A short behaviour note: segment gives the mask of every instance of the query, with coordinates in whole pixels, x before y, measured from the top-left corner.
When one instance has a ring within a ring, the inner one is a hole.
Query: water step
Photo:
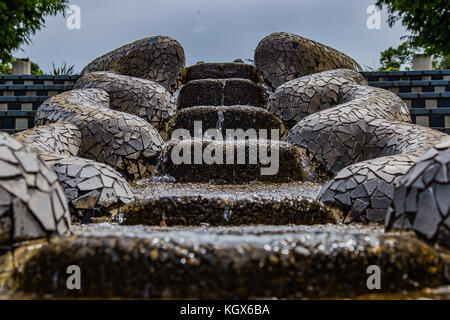
[[[218,129],[224,138],[226,135],[226,129],[241,129],[245,131],[249,129],[253,129],[257,131],[264,128],[267,133],[266,138],[271,139],[271,130],[276,129],[278,134],[277,139],[283,140],[288,133],[282,121],[274,115],[261,107],[245,106],[238,105],[236,106],[199,106],[182,109],[170,120],[168,125],[170,133],[177,129],[188,129],[192,137],[194,134],[194,126],[195,122],[201,121],[202,129],[201,134],[210,129]]]
[[[188,82],[193,80],[204,79],[218,79],[237,78],[248,79],[254,82],[259,82],[259,78],[255,66],[247,64],[241,63],[198,63],[198,64],[185,68],[184,75],[184,82]]]
[[[0,279],[0,287],[8,283],[19,292],[47,297],[110,298],[186,298],[209,299],[294,298],[346,298],[373,293],[367,288],[368,266],[377,265],[381,271],[381,293],[397,293],[407,290],[418,290],[425,287],[436,287],[444,285],[446,262],[434,249],[409,234],[384,234],[381,229],[357,226],[263,226],[168,228],[141,226],[128,227],[106,224],[79,227],[74,226],[75,236],[66,238],[31,243],[15,249],[14,256],[16,263],[12,264],[12,254],[5,255],[0,261],[0,270],[5,270]],[[70,264],[81,266],[81,290],[69,290],[67,284],[67,268]],[[21,271],[13,276],[11,268],[14,264]]]
[[[312,177],[314,171],[304,150],[288,143],[271,140],[210,141],[201,140],[185,140],[181,141],[170,141],[163,146],[163,150],[156,167],[158,176],[170,176],[177,182],[199,182],[224,183],[244,183],[254,181],[278,182],[301,181]]]
[[[125,225],[132,225],[197,226],[207,224],[213,226],[230,226],[251,224],[284,225],[288,224],[307,225],[330,223],[334,224],[343,222],[343,215],[339,210],[328,207],[319,202],[314,200],[321,189],[321,184],[305,182],[282,183],[278,184],[268,183],[255,183],[243,185],[212,185],[208,183],[176,183],[141,180],[133,190],[138,200],[121,208],[121,219]]]
[[[178,101],[178,105],[179,109],[190,107],[203,105],[212,106],[249,105],[264,107],[268,99],[268,95],[265,88],[256,84],[250,80],[246,79],[202,79],[198,80],[193,80],[184,85],[180,90]]]

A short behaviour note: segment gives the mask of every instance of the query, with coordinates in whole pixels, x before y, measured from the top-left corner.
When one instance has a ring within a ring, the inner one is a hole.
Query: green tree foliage
[[[450,54],[450,0],[378,0],[377,5],[382,8],[386,6],[388,13],[388,23],[391,27],[399,20],[412,35],[407,37],[408,41],[412,47],[424,49],[426,54],[444,56]]]
[[[384,70],[388,71],[393,70],[399,70],[401,65],[408,64],[411,62],[414,51],[410,47],[407,42],[402,44],[398,48],[389,47],[386,51],[381,52],[381,56],[380,60],[381,68],[378,70]]]
[[[64,13],[67,4],[67,0],[0,0],[0,62],[6,64],[12,61],[12,52],[18,49],[23,44],[29,43],[30,37],[36,33],[44,25],[45,21],[44,17],[47,15],[55,15],[60,12]]]

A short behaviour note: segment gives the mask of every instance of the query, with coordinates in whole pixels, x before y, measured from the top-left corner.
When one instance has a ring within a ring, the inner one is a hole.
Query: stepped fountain
[[[383,271],[381,293],[388,294],[446,285],[449,281],[450,215],[449,189],[450,169],[450,139],[447,134],[413,124],[406,104],[395,93],[368,86],[357,62],[339,51],[293,34],[275,33],[263,39],[255,50],[255,66],[238,61],[229,63],[200,63],[186,68],[183,48],[176,40],[161,36],[146,38],[121,47],[98,58],[85,67],[73,90],[51,97],[41,105],[36,115],[36,127],[14,135],[0,134],[0,290],[6,294],[61,297],[209,298],[346,298],[370,293],[366,285],[367,267],[377,265]],[[69,290],[66,285],[66,268],[77,264],[83,271],[82,290]]]

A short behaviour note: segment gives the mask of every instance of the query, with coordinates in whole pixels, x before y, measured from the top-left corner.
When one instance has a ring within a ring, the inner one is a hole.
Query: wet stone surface
[[[134,189],[138,201],[122,207],[119,214],[124,224],[129,225],[135,225],[139,224],[172,226],[177,225],[191,226],[208,224],[212,226],[229,225],[260,224],[270,224],[275,225],[296,224],[309,225],[322,223],[342,223],[343,217],[340,211],[328,207],[314,200],[320,190],[321,185],[308,182],[272,184],[262,183],[254,183],[246,185],[214,185],[202,183],[185,183],[153,182],[144,180],[139,182]]]
[[[315,176],[309,158],[302,149],[284,142],[269,140],[210,141],[204,140],[183,140],[181,141],[171,141],[165,144],[160,158],[155,170],[157,176],[171,176],[178,182],[198,182],[227,183],[239,184],[254,181],[283,182],[308,180]]]
[[[260,297],[295,298],[352,297],[370,293],[366,285],[368,265],[378,265],[383,271],[381,292],[390,293],[421,289],[426,286],[435,287],[445,283],[444,272],[446,262],[437,252],[422,242],[401,234],[383,234],[382,230],[357,226],[265,226],[170,228],[136,226],[128,227],[101,224],[73,228],[76,236],[52,241],[48,244],[30,246],[22,258],[21,270],[16,274],[12,285],[17,291],[39,295],[88,297],[183,298],[256,298]],[[82,279],[82,290],[67,290],[66,277],[57,276],[65,273],[67,265],[77,264],[90,271],[84,273]]]
[[[218,129],[224,140],[226,137],[226,129],[242,129],[244,132],[250,129],[255,130],[259,138],[267,139],[284,140],[288,133],[280,119],[264,109],[257,107],[236,105],[238,106],[199,106],[182,109],[172,118],[168,124],[169,131],[171,136],[173,131],[177,129],[187,129],[193,138],[195,134],[194,130],[196,121],[201,121],[202,135],[208,130],[213,129]],[[272,129],[276,130],[275,136],[271,137]],[[258,132],[262,129],[261,133],[265,135],[263,138]]]
[[[181,109],[189,107],[204,105],[209,106],[249,105],[263,107],[266,105],[268,98],[265,88],[247,79],[202,79],[190,81],[181,88],[178,99],[178,107]]]
[[[198,64],[185,68],[184,73],[184,79],[183,79],[185,83],[193,80],[204,79],[224,79],[235,78],[248,79],[256,83],[260,81],[255,66],[250,65],[242,63],[198,63]]]

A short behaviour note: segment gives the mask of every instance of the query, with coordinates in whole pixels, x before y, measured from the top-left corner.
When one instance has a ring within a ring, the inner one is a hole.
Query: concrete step
[[[229,183],[240,184],[255,181],[278,182],[303,181],[314,177],[315,170],[310,162],[309,156],[305,154],[304,150],[288,143],[272,140],[242,140],[234,141],[189,140],[185,139],[181,141],[172,140],[164,145],[156,169],[156,176],[169,177],[178,182],[208,182],[216,184],[225,184]]]
[[[277,130],[275,134],[278,134],[277,139],[283,140],[288,133],[282,121],[274,115],[261,107],[246,106],[239,105],[235,106],[199,106],[187,108],[179,110],[173,118],[168,123],[169,137],[173,131],[177,129],[188,129],[192,137],[194,134],[194,127],[196,123],[201,122],[201,134],[210,129],[217,129],[224,138],[228,129],[241,129],[246,132],[249,129],[254,129],[256,133],[263,128],[267,134],[267,138],[272,138],[271,131],[273,129]]]
[[[231,78],[233,79],[207,79],[193,80],[184,85],[180,90],[178,100],[178,107],[181,109],[189,107],[204,105],[211,106],[251,105],[262,107],[266,105],[269,96],[264,88],[247,79]]]
[[[322,186],[321,184],[308,182],[274,183],[257,183],[238,185],[215,185],[207,183],[176,183],[144,180],[138,182],[133,191],[138,200],[121,208],[123,225],[132,225],[199,226],[206,224],[213,226],[230,226],[256,224],[277,225],[284,225],[289,224],[304,225],[323,224],[328,223],[337,224],[343,222],[343,215],[339,210],[330,208],[315,200]]]
[[[0,281],[0,288],[8,286],[26,294],[33,294],[39,297],[114,298],[193,298],[197,299],[320,298],[348,298],[371,293],[367,286],[372,271],[368,273],[368,267],[375,265],[381,270],[381,281],[379,293],[399,293],[403,291],[442,286],[446,283],[445,274],[448,264],[442,256],[428,245],[406,233],[383,233],[381,228],[354,226],[262,226],[216,227],[177,227],[121,226],[106,224],[84,226],[73,226],[75,236],[29,243],[15,249],[13,254],[0,256],[0,266],[3,271]],[[67,285],[67,268],[71,265],[81,266],[81,290],[70,290]],[[21,271],[14,273],[12,266],[16,266]]]
[[[185,68],[184,73],[184,77],[183,79],[184,83],[194,80],[203,79],[218,79],[239,78],[246,79],[250,80],[254,82],[259,82],[259,78],[255,66],[247,64],[241,63],[198,63],[198,64]]]

